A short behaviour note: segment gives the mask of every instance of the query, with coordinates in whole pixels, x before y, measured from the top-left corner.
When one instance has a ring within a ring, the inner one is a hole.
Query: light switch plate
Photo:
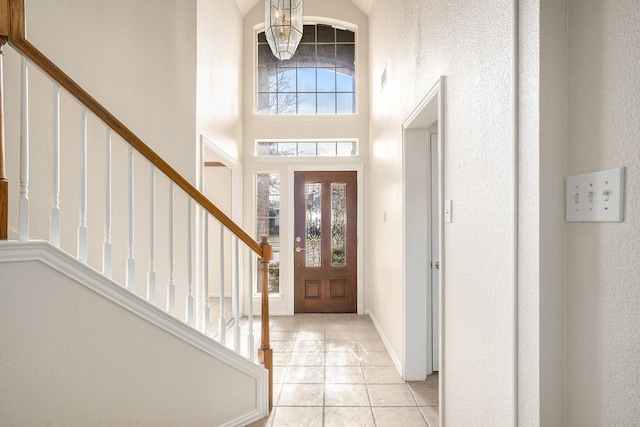
[[[622,222],[624,217],[624,182],[625,168],[618,168],[596,172],[566,177],[566,221],[571,222]]]

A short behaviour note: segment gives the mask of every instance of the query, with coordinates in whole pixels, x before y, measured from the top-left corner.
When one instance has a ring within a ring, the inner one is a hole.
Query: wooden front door
[[[295,172],[295,235],[294,239],[295,283],[295,303],[294,312],[299,313],[340,313],[357,311],[357,172],[317,172]]]

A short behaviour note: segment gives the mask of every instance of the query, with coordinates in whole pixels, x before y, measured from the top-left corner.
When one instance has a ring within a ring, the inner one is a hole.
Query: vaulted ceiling
[[[235,0],[243,16],[245,15],[259,3],[263,2],[265,0]],[[343,0],[346,1],[350,1],[363,11],[367,16],[371,12],[371,8],[374,0]]]

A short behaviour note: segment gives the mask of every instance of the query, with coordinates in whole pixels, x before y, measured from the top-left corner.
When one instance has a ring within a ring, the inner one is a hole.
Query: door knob
[[[297,246],[295,250],[298,254],[299,253],[306,250],[305,248],[298,247]]]

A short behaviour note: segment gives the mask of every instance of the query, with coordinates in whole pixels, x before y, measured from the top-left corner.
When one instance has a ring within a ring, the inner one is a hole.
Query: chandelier
[[[265,35],[269,45],[274,55],[280,60],[289,60],[294,54],[302,37],[303,31],[303,0],[265,0]]]

